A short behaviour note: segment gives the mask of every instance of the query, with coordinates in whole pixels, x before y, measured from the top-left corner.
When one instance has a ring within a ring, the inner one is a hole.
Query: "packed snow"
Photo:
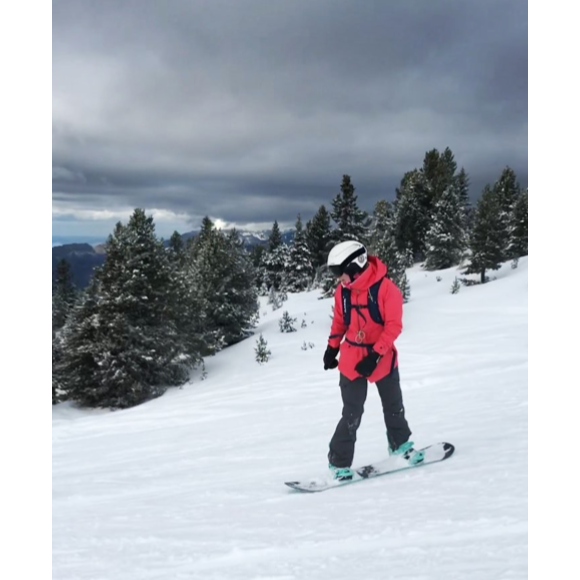
[[[195,374],[191,382],[141,406],[119,411],[77,409],[68,402],[53,406],[53,580],[353,580],[514,580],[527,578],[528,547],[528,262],[522,257],[516,269],[505,263],[488,284],[461,288],[457,295],[450,292],[457,268],[427,273],[418,265],[408,271],[412,295],[404,310],[404,330],[397,343],[405,408],[416,447],[447,440],[456,446],[455,454],[446,461],[315,494],[297,493],[283,482],[326,475],[328,443],[342,412],[337,370],[323,371],[322,357],[330,327],[332,299],[322,299],[319,290],[293,295],[276,311],[262,299],[256,335],[206,360],[207,379]],[[355,465],[382,460],[388,452],[379,396],[371,384],[356,448]],[[256,362],[254,349],[260,332],[267,341],[272,357],[263,366]],[[284,311],[296,318],[296,333],[281,333],[278,323]]]

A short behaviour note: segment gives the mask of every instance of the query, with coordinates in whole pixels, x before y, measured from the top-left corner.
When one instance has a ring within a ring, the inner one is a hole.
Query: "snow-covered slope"
[[[78,410],[66,402],[53,408],[53,580],[163,580],[178,579],[229,580],[350,580],[355,577],[370,580],[511,580],[527,578],[527,364],[528,278],[527,259],[522,259],[516,270],[506,263],[489,285],[462,288],[456,296],[449,293],[457,269],[427,274],[417,266],[408,272],[413,292],[404,312],[404,331],[397,342],[405,407],[415,443],[420,446],[442,440],[456,444],[456,454],[446,462],[312,495],[292,492],[283,481],[325,474],[327,446],[341,412],[337,371],[324,371],[321,363],[329,329],[332,301],[315,292],[292,295],[277,312],[263,302],[257,336],[262,331],[273,356],[264,366],[254,361],[255,337],[207,359],[208,376],[133,409],[115,412]],[[387,444],[378,395],[371,386],[358,438],[355,463],[366,463],[386,456]],[[277,323],[286,309],[297,320],[295,333],[281,334]]]

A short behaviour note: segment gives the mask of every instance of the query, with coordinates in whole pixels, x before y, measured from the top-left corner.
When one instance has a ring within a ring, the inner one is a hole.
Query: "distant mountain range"
[[[105,255],[103,251],[98,251],[92,245],[85,243],[74,243],[52,247],[52,279],[54,283],[56,276],[56,268],[59,261],[64,258],[69,263],[73,282],[79,288],[85,288],[88,284],[93,274],[94,268],[102,265],[105,259]]]
[[[79,288],[85,288],[89,283],[95,268],[103,264],[106,256],[105,251],[105,243],[67,243],[55,246],[53,240],[52,255],[52,279],[54,283],[56,275],[56,266],[61,259],[66,259],[70,266],[73,282]],[[253,232],[238,230],[244,241],[244,245],[249,250],[256,245],[266,245],[271,231]],[[282,241],[287,244],[292,242],[294,235],[294,230],[282,232]],[[192,231],[180,235],[184,242],[197,235],[200,231]],[[169,244],[167,239],[164,244]]]

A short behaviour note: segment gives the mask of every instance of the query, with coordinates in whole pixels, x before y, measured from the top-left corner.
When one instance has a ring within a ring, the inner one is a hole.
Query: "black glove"
[[[333,369],[337,367],[338,363],[337,356],[339,352],[339,348],[334,348],[329,345],[326,350],[323,357],[324,365],[324,370]]]
[[[355,369],[357,373],[364,377],[369,377],[373,373],[376,368],[381,357],[381,355],[375,351],[372,351],[356,365]]]

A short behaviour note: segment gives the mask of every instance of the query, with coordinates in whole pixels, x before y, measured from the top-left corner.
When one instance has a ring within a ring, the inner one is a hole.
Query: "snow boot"
[[[329,463],[329,469],[331,473],[333,479],[339,481],[343,481],[352,480],[354,475],[353,470],[349,467],[337,467]]]
[[[416,465],[424,460],[424,453],[413,448],[413,441],[407,441],[394,450],[389,446],[389,455],[400,456],[409,462],[410,465]]]

